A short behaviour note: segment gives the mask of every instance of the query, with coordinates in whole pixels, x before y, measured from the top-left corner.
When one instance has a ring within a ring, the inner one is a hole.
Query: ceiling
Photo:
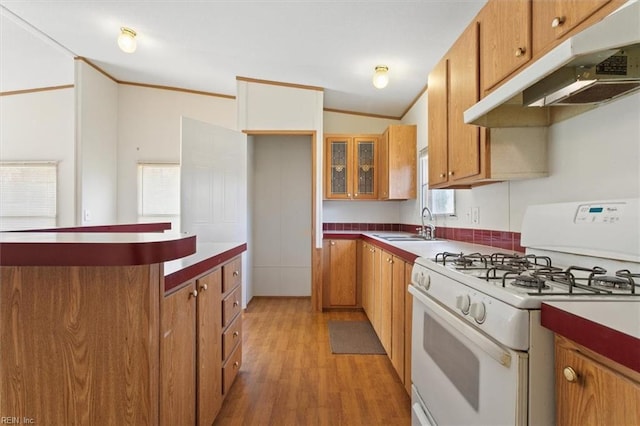
[[[324,88],[324,108],[400,118],[424,88],[430,71],[486,2],[482,0],[386,0],[382,1],[274,0],[135,0],[131,1],[77,0],[36,1],[32,0],[1,0],[0,47],[0,92],[73,84],[73,56],[82,56],[119,81],[165,86],[236,96],[236,78],[241,77],[320,87]],[[138,34],[138,50],[131,55],[118,50],[116,41],[120,26],[132,27]],[[388,65],[390,81],[385,89],[375,89],[371,81],[375,65]]]

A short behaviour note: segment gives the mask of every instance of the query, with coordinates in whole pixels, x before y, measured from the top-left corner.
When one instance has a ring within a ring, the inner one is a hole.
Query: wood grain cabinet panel
[[[236,316],[240,313],[241,309],[241,289],[242,288],[238,287],[223,298],[222,305],[222,327],[226,328]]]
[[[354,307],[358,305],[356,272],[357,256],[356,240],[339,239],[323,240],[323,252],[324,276],[323,307],[327,308],[334,307]]]
[[[405,323],[404,327],[405,337],[405,347],[404,352],[405,358],[404,367],[404,381],[405,389],[408,395],[411,395],[411,374],[412,334],[412,326],[413,304],[413,296],[408,292],[408,285],[405,291]],[[407,261],[405,264],[405,281],[409,284],[411,281],[412,271],[413,265]]]
[[[239,344],[236,348],[231,355],[225,362],[223,366],[223,383],[222,385],[223,395],[227,395],[229,390],[235,379],[241,367],[242,363],[242,348]]]
[[[235,348],[239,345],[242,340],[242,316],[238,315],[236,318],[223,333],[223,344],[222,359],[227,359],[231,354]]]
[[[428,170],[430,187],[437,187],[448,183],[448,144],[449,96],[449,62],[447,58],[443,58],[434,68],[428,76],[428,159],[429,165]]]
[[[222,266],[223,281],[222,282],[222,292],[225,293],[234,288],[240,285],[242,278],[242,272],[241,257],[236,257],[228,262]]]
[[[196,302],[197,294],[194,281],[165,298],[162,305],[160,366],[161,376],[160,381],[161,397],[160,424],[169,426],[179,424],[195,424],[196,420]]]
[[[407,330],[405,320],[405,303],[406,299],[407,279],[405,275],[406,263],[400,258],[396,256],[392,256],[392,272],[391,295],[392,302],[391,309],[391,325],[392,329],[391,334],[391,361],[399,376],[404,382],[405,372],[405,342]]]
[[[390,125],[385,131],[380,139],[379,160],[380,177],[379,192],[381,200],[393,200],[416,199],[417,176],[416,167],[417,149],[416,145],[417,131],[417,125]]]
[[[533,46],[534,55],[546,50],[555,45],[575,28],[608,4],[613,0],[532,0]],[[613,6],[621,4],[621,1],[617,1]],[[608,12],[610,8],[605,11]]]
[[[488,92],[501,81],[525,65],[532,57],[531,38],[531,0],[490,0],[477,17],[480,23],[480,37],[481,87],[484,94]]]
[[[607,365],[581,353],[581,347],[565,339],[556,337],[555,355],[556,405],[557,426],[637,425],[640,419],[640,382],[637,381],[640,374],[634,374],[634,378],[627,376]]]

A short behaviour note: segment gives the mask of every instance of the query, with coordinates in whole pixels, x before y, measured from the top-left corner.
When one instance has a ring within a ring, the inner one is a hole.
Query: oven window
[[[474,353],[430,316],[426,311],[424,317],[424,326],[423,345],[424,349],[430,356],[449,380],[464,397],[473,408],[478,412],[479,402],[479,385],[480,363]]]

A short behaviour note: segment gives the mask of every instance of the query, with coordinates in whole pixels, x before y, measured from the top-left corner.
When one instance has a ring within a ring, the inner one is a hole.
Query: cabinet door
[[[330,256],[330,265],[328,289],[329,293],[329,306],[354,306],[357,304],[356,293],[356,240],[331,240],[329,244]]]
[[[450,69],[449,110],[448,156],[449,164],[448,171],[449,183],[477,176],[481,173],[480,127],[464,124],[463,115],[464,111],[476,103],[479,97],[478,30],[477,24],[471,24],[462,34],[452,48],[449,54]]]
[[[490,0],[480,13],[480,53],[482,86],[483,94],[505,78],[527,63],[531,57],[531,0]]]
[[[353,161],[350,153],[351,147],[350,142],[351,138],[345,137],[328,137],[325,143],[326,178],[325,185],[325,198],[332,199],[350,199],[352,196],[352,190],[351,186]]]
[[[372,246],[372,295],[370,296],[371,304],[371,310],[373,314],[370,319],[374,329],[378,335],[380,335],[381,313],[381,274],[382,256],[383,250],[376,246]]]
[[[392,286],[391,290],[392,296],[392,314],[391,321],[392,325],[391,338],[391,360],[393,365],[401,380],[404,381],[405,358],[405,338],[406,334],[405,325],[405,295],[407,286],[405,275],[405,261],[393,255],[391,259],[392,275]]]
[[[362,285],[362,306],[364,311],[370,319],[371,317],[371,307],[372,285],[372,253],[370,244],[361,241],[361,246],[362,248],[360,252],[361,257],[360,264],[360,277]]]
[[[195,364],[196,356],[196,300],[195,281],[163,299],[161,312],[160,383],[160,424],[170,426],[180,424],[196,424],[196,368]]]
[[[416,169],[417,147],[416,149],[417,127],[414,125],[390,125],[385,133],[386,143],[382,145],[386,148],[380,150],[381,156],[385,158],[381,163],[381,174],[385,177],[379,180],[386,183],[384,187],[381,183],[381,198],[386,199],[412,199],[416,197],[417,174]]]
[[[392,336],[392,291],[393,269],[393,256],[386,251],[382,251],[382,256],[380,286],[381,291],[380,296],[380,320],[378,336],[389,357],[392,358],[392,348],[391,344]]]
[[[607,4],[612,0],[532,0],[532,9],[533,37],[532,39],[534,54],[544,50],[555,42]]]
[[[447,183],[448,163],[448,84],[449,64],[448,60],[444,59],[437,64],[428,77],[428,160],[429,186],[431,187]]]
[[[579,426],[600,425],[628,425],[637,424],[640,417],[640,385],[605,366],[573,350],[560,346],[556,343],[556,414],[558,426],[571,425]],[[576,373],[575,380],[570,381],[565,377],[565,368],[570,368]]]
[[[197,424],[201,426],[212,424],[222,405],[222,365],[221,318],[220,311],[222,279],[222,270],[219,268],[197,280],[196,287],[198,291],[197,304],[197,398]]]
[[[353,139],[354,159],[354,167],[355,173],[353,185],[353,193],[354,199],[378,199],[378,181],[377,177],[378,169],[378,157],[377,138],[369,137],[357,137]]]
[[[390,185],[389,176],[389,159],[390,127],[385,130],[379,143],[379,191],[380,199],[389,199],[389,183]]]

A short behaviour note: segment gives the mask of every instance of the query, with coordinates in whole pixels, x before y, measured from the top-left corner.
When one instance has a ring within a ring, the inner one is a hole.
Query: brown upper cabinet
[[[467,28],[447,54],[429,75],[428,84],[429,89],[428,104],[429,166],[429,184],[431,188],[449,187],[474,179],[482,177],[486,152],[484,141],[481,137],[481,128],[463,123],[463,112],[478,101],[479,97],[478,29],[478,25],[474,23]]]
[[[364,200],[380,199],[387,200],[409,199],[416,197],[417,175],[416,171],[417,157],[416,138],[417,131],[415,125],[390,125],[382,135],[327,135],[325,139],[325,152],[324,156],[325,172],[324,189],[325,199]]]
[[[533,49],[534,53],[542,52],[547,48],[554,45],[572,30],[591,16],[610,3],[614,6],[622,1],[613,2],[610,0],[532,0]],[[612,8],[609,8],[604,11],[607,12]]]
[[[525,65],[531,58],[532,53],[531,42],[531,0],[490,0],[477,17],[480,24],[481,85],[483,94],[487,92],[508,76]]]
[[[412,199],[416,198],[417,175],[416,171],[417,155],[417,125],[390,125],[382,135],[380,146],[380,184],[379,191],[380,199],[388,200],[399,199]]]
[[[330,136],[325,139],[325,199],[378,199],[378,137],[370,135],[364,136],[348,135],[346,136]]]

